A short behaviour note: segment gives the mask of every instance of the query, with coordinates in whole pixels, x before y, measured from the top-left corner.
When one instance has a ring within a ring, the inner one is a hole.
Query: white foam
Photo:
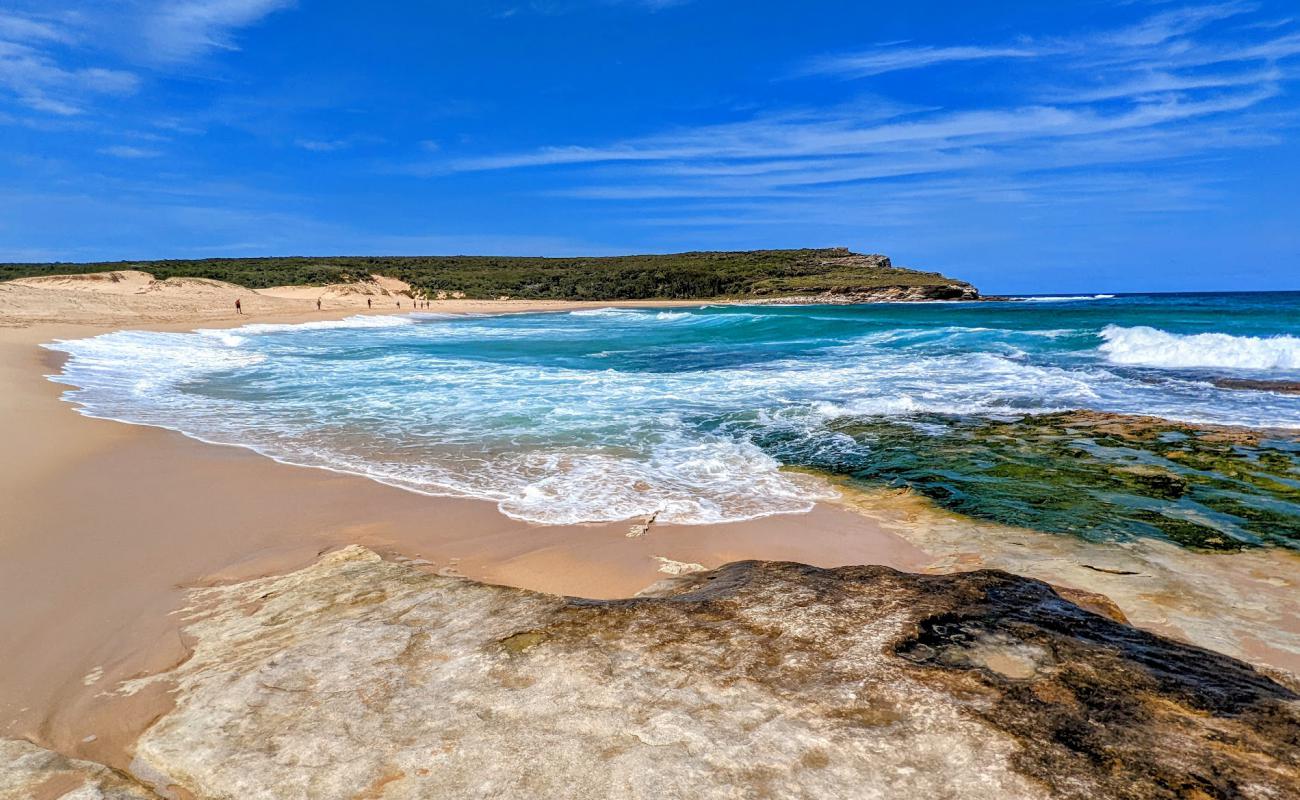
[[[603,308],[584,309],[580,309],[569,312],[569,316],[580,317],[623,317],[646,316],[644,312],[638,310],[622,308],[602,307]]]
[[[324,320],[299,323],[254,323],[235,329],[247,334],[257,334],[311,330],[348,329],[374,329],[397,328],[413,325],[417,321],[414,314],[386,314],[382,315],[359,315],[336,320]],[[200,329],[197,333],[210,334],[221,332],[212,329]],[[429,318],[434,315],[421,315]]]
[[[1290,336],[1261,337],[1237,336],[1221,333],[1176,334],[1145,326],[1125,327],[1109,325],[1100,332],[1105,341],[1099,348],[1111,363],[1162,368],[1219,368],[1266,371],[1285,371],[1300,370],[1300,337]]]
[[[1070,302],[1115,299],[1115,294],[1095,294],[1093,295],[1051,296],[1032,296],[1012,297],[1011,299],[1029,302]]]
[[[596,308],[594,309],[580,309],[569,312],[569,316],[595,318],[618,319],[622,321],[648,322],[653,321],[661,322],[683,320],[694,318],[704,318],[686,311],[655,311],[648,309],[622,308]]]

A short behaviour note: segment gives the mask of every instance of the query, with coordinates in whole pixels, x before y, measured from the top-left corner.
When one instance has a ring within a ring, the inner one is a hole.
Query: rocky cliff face
[[[332,554],[298,573],[196,592],[189,632],[197,642],[191,658],[164,677],[177,686],[176,706],[142,735],[130,772],[163,796],[178,787],[196,798],[688,797],[1023,798],[1279,798],[1300,796],[1300,699],[1294,689],[1233,659],[1159,638],[1065,601],[1046,584],[996,572],[921,577],[874,566],[824,570],[796,564],[745,562],[671,580],[649,595],[617,602],[567,599],[428,574],[354,547]]]
[[[841,305],[889,302],[962,301],[970,301],[982,299],[976,287],[963,283],[947,283],[932,285],[910,286],[885,286],[869,289],[834,288],[814,295],[802,295],[751,300],[745,301],[754,304],[811,305],[818,304]]]

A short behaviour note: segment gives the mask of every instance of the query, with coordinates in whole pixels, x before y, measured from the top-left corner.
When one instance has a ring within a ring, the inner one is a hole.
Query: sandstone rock
[[[157,795],[133,781],[117,774],[102,765],[68,758],[25,741],[0,739],[0,800],[159,800]]]
[[[835,288],[814,294],[752,299],[745,299],[745,303],[759,305],[841,305],[892,302],[919,302],[943,300],[952,301],[956,300],[969,301],[981,299],[977,288],[965,283],[951,283],[914,286],[910,285],[884,286],[866,289]]]
[[[1279,798],[1300,796],[1300,697],[1289,687],[1223,655],[1176,643],[1082,610],[1039,582],[992,571],[942,576],[909,575],[881,567],[822,569],[787,563],[743,562],[666,580],[654,595],[619,601],[567,599],[424,573],[353,546],[294,574],[196,591],[188,633],[197,640],[193,656],[166,676],[177,684],[176,706],[139,740],[133,772],[176,784],[199,798],[731,798],[756,797],[831,798]]]

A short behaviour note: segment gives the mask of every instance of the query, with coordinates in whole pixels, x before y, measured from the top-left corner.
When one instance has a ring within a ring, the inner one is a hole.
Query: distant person
[[[320,299],[319,298],[316,300],[316,304],[318,311],[322,309],[321,308],[322,304]]]
[[[368,309],[372,309],[372,299],[368,297],[367,300],[367,305]]]
[[[235,301],[235,308],[238,315],[242,315],[242,310],[241,301],[238,297]]]

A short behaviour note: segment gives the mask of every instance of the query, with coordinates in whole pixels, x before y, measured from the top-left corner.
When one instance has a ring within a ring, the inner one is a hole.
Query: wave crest
[[[1146,326],[1124,327],[1109,325],[1100,332],[1105,342],[1099,348],[1113,364],[1162,368],[1219,368],[1270,371],[1300,369],[1300,338],[1286,335],[1271,337],[1237,336],[1221,333],[1177,334]]]
[[[1017,297],[1013,299],[1029,302],[1076,302],[1081,301],[1115,299],[1116,295],[1112,294],[1095,294],[1092,295],[1050,296],[1031,296]]]

